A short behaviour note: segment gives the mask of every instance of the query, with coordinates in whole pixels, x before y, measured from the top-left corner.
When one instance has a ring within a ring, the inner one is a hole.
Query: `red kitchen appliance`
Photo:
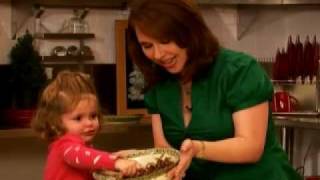
[[[280,91],[275,93],[274,92],[272,103],[272,111],[275,112],[292,112],[296,110],[299,103],[297,99],[293,96],[288,93],[289,92],[284,91]]]

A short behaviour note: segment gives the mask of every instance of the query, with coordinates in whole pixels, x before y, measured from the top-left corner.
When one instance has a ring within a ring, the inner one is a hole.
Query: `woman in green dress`
[[[180,162],[168,175],[171,179],[214,180],[292,180],[302,179],[294,170],[288,161],[287,157],[276,138],[269,105],[273,92],[273,87],[268,77],[254,58],[246,54],[222,48],[219,44],[206,25],[198,9],[192,2],[185,0],[139,0],[130,7],[127,36],[130,57],[138,66],[144,75],[147,86],[145,97],[145,102],[152,119],[154,142],[156,147],[171,147],[181,150]]]

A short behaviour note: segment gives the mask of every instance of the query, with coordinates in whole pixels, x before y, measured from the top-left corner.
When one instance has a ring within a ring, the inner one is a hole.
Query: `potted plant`
[[[11,77],[10,82],[12,94],[12,108],[7,112],[8,116],[9,124],[16,126],[28,126],[34,110],[36,106],[38,97],[40,91],[46,83],[47,79],[44,68],[41,63],[41,58],[38,53],[35,49],[33,45],[33,36],[27,31],[25,34],[17,39],[17,43],[11,49],[9,57],[10,57]]]

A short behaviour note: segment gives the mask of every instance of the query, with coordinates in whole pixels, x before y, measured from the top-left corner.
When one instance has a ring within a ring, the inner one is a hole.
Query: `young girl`
[[[44,90],[41,97],[36,114],[32,122],[32,126],[36,132],[40,134],[42,138],[50,141],[49,152],[44,172],[44,180],[87,180],[92,179],[92,171],[105,169],[112,170],[118,170],[125,176],[133,176],[141,166],[135,161],[117,158],[116,155],[94,149],[89,145],[99,130],[100,127],[99,122],[101,116],[94,86],[88,75],[78,72],[62,71],[57,76]]]

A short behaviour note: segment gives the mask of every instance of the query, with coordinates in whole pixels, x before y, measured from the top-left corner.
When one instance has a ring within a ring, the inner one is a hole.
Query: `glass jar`
[[[75,9],[74,12],[74,16],[69,20],[67,27],[68,30],[66,30],[70,33],[88,33],[89,29],[88,24],[86,21],[81,18],[81,14],[79,10]]]

